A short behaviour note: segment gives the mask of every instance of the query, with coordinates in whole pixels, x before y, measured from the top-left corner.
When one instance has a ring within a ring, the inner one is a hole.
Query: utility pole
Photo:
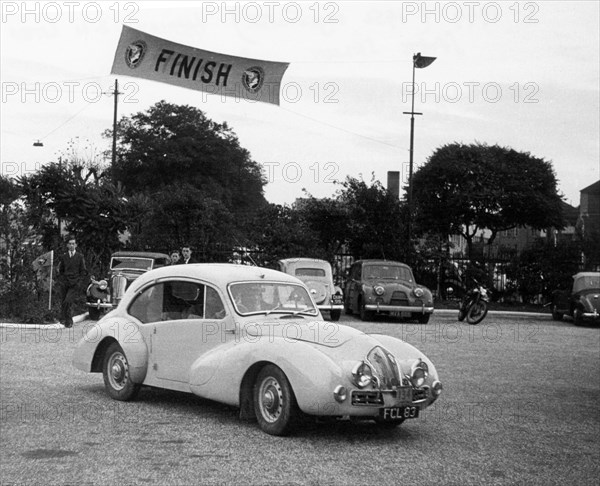
[[[436,58],[421,56],[421,52],[413,55],[413,59],[411,105],[411,112],[403,112],[403,114],[411,114],[410,133],[409,166],[408,193],[407,201],[408,205],[407,235],[409,256],[409,264],[412,264],[412,247],[411,245],[412,233],[413,194],[412,196],[413,186],[412,182],[413,176],[414,138],[414,115],[423,115],[423,113],[418,112],[414,112],[415,90],[415,68],[424,68],[430,65]]]
[[[114,90],[111,94],[114,96],[114,102],[113,123],[112,146],[111,168],[110,170],[113,181],[116,185],[115,169],[116,159],[117,129],[117,119],[118,99],[118,95],[123,93],[118,91],[118,81],[119,80],[115,79]]]

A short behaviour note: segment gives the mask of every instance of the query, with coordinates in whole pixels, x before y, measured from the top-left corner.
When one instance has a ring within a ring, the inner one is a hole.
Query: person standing
[[[181,256],[179,250],[175,249],[176,250],[171,251],[170,256],[171,261],[171,265],[176,265],[181,263]]]
[[[196,262],[192,257],[192,251],[190,247],[191,246],[183,246],[182,249],[182,259],[181,264],[187,264],[196,263]]]
[[[58,276],[57,278],[61,296],[61,314],[60,321],[65,327],[69,328],[73,326],[72,311],[73,304],[77,298],[78,294],[83,291],[84,280],[88,274],[84,257],[81,253],[76,251],[77,245],[75,236],[69,236],[67,242],[67,252],[62,255],[59,259],[57,271]]]

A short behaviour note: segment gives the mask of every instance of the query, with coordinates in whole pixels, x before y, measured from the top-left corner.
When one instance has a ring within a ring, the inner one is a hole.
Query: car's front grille
[[[409,303],[408,298],[406,293],[402,291],[394,291],[391,297],[390,304],[391,305],[405,306],[409,305]]]
[[[384,404],[383,396],[382,392],[374,390],[367,391],[361,390],[356,390],[352,392],[352,406],[380,406]],[[428,398],[428,388],[412,388],[412,401],[417,402],[425,400]],[[391,392],[393,396],[397,397],[396,392]]]
[[[428,389],[426,388],[417,389],[419,388],[413,388],[413,402],[415,402],[427,399],[428,393]]]
[[[352,391],[352,405],[361,406],[379,406],[384,404],[383,397],[382,393],[378,391]]]

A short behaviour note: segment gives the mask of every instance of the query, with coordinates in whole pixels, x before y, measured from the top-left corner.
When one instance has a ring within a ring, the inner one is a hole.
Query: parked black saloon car
[[[567,290],[557,290],[553,292],[552,305],[552,316],[554,320],[562,320],[564,315],[568,315],[572,317],[575,325],[581,325],[585,319],[592,319],[596,320],[600,319],[600,272],[580,272],[573,276],[573,281],[572,288]]]
[[[86,302],[90,319],[98,320],[103,313],[116,307],[130,284],[142,274],[153,269],[162,267],[170,264],[170,259],[167,254],[152,252],[143,252],[123,251],[114,253],[111,258],[109,274],[106,279],[96,280],[92,276],[92,282],[88,287],[86,293]]]

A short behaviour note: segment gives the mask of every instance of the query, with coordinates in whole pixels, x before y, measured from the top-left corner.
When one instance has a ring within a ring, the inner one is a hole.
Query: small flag
[[[37,275],[36,275],[41,289],[50,291],[49,302],[49,309],[51,306],[52,278],[53,258],[53,249],[35,259],[32,263],[33,268]]]
[[[34,260],[32,264],[33,268],[36,272],[41,270],[45,267],[50,267],[53,263],[53,250],[45,253]]]
[[[413,58],[414,67],[419,68],[424,68],[428,66],[436,60],[436,57],[427,57],[423,56],[422,57],[420,53],[415,54]]]
[[[146,79],[218,95],[263,102],[279,105],[282,78],[289,64],[285,63],[238,57],[199,49],[166,40],[129,27],[124,25],[114,58],[111,73]]]

